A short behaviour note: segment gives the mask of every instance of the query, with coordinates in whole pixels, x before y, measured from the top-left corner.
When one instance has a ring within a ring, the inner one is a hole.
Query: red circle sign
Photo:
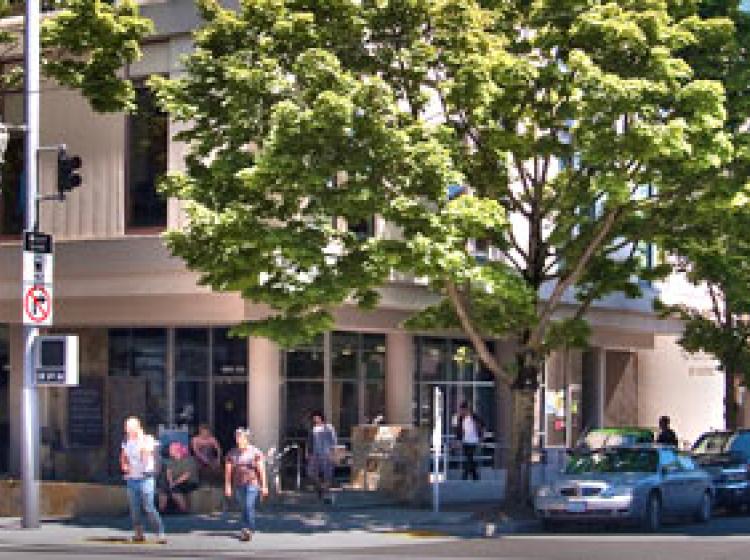
[[[32,286],[27,291],[24,298],[24,309],[27,316],[31,321],[38,323],[42,323],[49,317],[51,310],[51,297],[45,288],[41,286]]]

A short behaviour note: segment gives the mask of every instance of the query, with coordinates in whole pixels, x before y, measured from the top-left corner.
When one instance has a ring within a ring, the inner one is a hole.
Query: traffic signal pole
[[[26,129],[24,159],[24,165],[26,216],[26,229],[36,229],[38,225],[37,207],[38,177],[37,157],[39,141],[40,51],[40,0],[26,0],[26,10],[24,40],[24,109]],[[21,444],[22,512],[22,527],[27,528],[36,528],[40,527],[38,475],[39,440],[38,396],[34,381],[34,349],[38,331],[37,327],[23,326],[24,359],[23,364],[23,380],[21,410],[21,421],[22,431]],[[23,287],[20,292],[23,298]]]

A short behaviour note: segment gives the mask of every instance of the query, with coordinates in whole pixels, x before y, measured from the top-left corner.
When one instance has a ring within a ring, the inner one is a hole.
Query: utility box
[[[37,386],[77,386],[79,382],[79,341],[77,335],[52,335],[48,336],[39,336],[36,341],[34,356],[34,378]]]

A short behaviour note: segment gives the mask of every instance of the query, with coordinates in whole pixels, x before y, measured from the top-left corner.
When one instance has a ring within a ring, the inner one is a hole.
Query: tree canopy
[[[459,326],[471,337],[487,365],[500,376],[510,377],[481,343],[485,337],[518,336],[523,347],[541,355],[552,346],[585,339],[585,311],[593,301],[615,291],[639,296],[638,280],[656,272],[645,268],[638,252],[685,202],[700,196],[706,185],[691,180],[720,166],[733,149],[725,129],[724,90],[720,82],[697,78],[684,53],[709,42],[728,41],[734,29],[730,18],[702,18],[695,1],[633,0],[611,2],[588,0],[242,0],[239,11],[225,9],[213,0],[198,2],[205,24],[195,35],[195,51],[186,59],[184,77],[154,81],[164,107],[187,128],[178,136],[190,145],[186,172],[168,177],[166,192],[188,202],[189,227],[169,234],[170,245],[213,289],[238,291],[249,300],[270,305],[273,315],[247,325],[249,331],[289,344],[331,327],[331,308],[346,302],[372,307],[393,270],[426,278],[439,301],[411,318],[415,328]],[[397,235],[364,236],[357,225],[377,214]],[[476,259],[476,242],[490,246],[499,258]],[[465,196],[447,196],[451,184],[465,187]],[[563,320],[558,314],[572,302],[578,311]]]
[[[731,157],[725,160],[721,168],[704,174],[698,180],[709,188],[692,205],[688,216],[666,233],[660,242],[663,248],[680,256],[688,280],[706,291],[706,301],[687,301],[659,307],[666,315],[676,315],[685,321],[685,329],[680,341],[685,349],[692,352],[703,351],[713,355],[721,362],[727,378],[725,415],[728,429],[736,425],[735,379],[740,378],[746,386],[750,383],[750,349],[748,345],[750,304],[750,245],[748,241],[750,214],[748,194],[750,170],[750,131],[747,126],[750,119],[750,6],[739,2],[713,0],[700,2],[700,12],[703,17],[724,17],[733,20],[736,32],[727,40],[706,42],[686,49],[685,54],[697,76],[722,82],[726,92],[726,133],[732,144]]]
[[[154,28],[150,20],[139,15],[137,4],[134,0],[107,2],[100,0],[53,0],[44,4],[45,12],[41,25],[42,69],[46,77],[54,79],[60,84],[80,91],[97,111],[118,111],[132,108],[134,96],[132,84],[120,74],[121,68],[141,57],[140,43]],[[0,32],[0,50],[8,56],[22,52],[22,26],[16,29],[6,28]],[[0,78],[0,91],[18,89],[23,81],[23,70],[20,64],[16,67],[8,65]],[[0,0],[0,17],[23,14],[23,4],[6,0]]]

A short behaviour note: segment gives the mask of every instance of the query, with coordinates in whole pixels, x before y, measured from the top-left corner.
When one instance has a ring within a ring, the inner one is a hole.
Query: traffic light
[[[79,171],[82,165],[82,161],[80,157],[76,155],[72,156],[68,154],[65,148],[58,149],[58,155],[57,172],[58,170],[57,184],[58,192],[61,200],[64,199],[66,193],[81,185],[82,181]]]

